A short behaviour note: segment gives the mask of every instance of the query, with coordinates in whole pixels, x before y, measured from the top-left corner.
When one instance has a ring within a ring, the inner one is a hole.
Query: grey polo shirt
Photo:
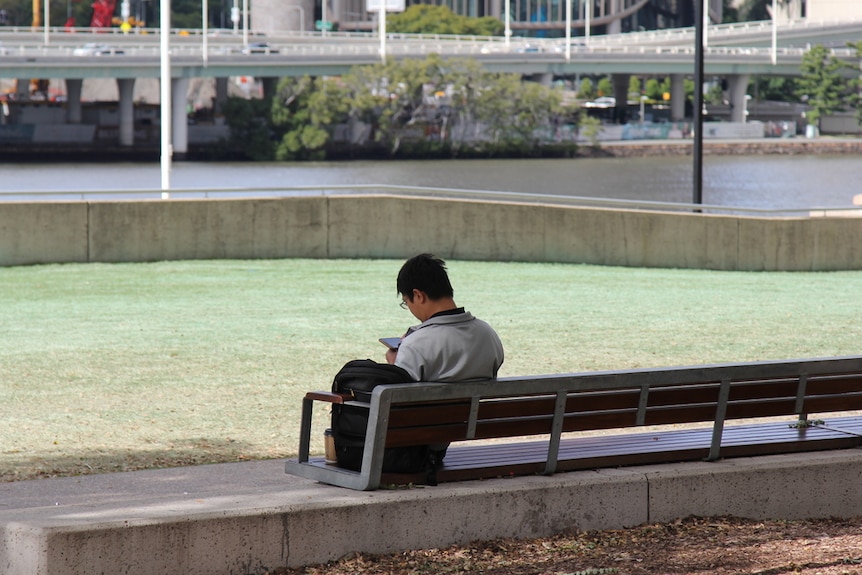
[[[436,314],[421,324],[410,328],[401,343],[394,364],[403,368],[417,381],[459,382],[495,378],[504,358],[503,346],[499,337],[490,325],[461,309]]]

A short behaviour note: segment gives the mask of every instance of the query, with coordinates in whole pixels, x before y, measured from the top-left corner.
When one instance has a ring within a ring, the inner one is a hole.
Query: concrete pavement
[[[689,516],[732,515],[755,518],[862,517],[862,450],[855,449],[706,462],[648,466],[447,484],[435,487],[357,492],[319,484],[283,474],[283,460],[262,461],[17,482],[0,484],[0,573],[7,575],[87,575],[128,573],[138,575],[254,575],[278,566],[295,566],[333,560],[352,552],[385,553],[407,549],[437,547],[499,537],[535,538],[575,528],[582,530],[619,528]]]

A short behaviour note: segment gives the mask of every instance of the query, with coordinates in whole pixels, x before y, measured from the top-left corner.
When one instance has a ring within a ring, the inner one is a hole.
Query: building
[[[692,0],[593,0],[593,11],[588,11],[588,2],[584,0],[572,0],[572,26],[574,35],[583,35],[585,27],[589,25],[592,33],[597,34],[680,27],[693,25],[694,13]],[[269,33],[303,30],[314,30],[317,22],[323,20],[324,10],[327,22],[332,22],[341,30],[373,30],[376,26],[376,14],[367,10],[367,0],[254,0],[250,6],[251,27],[257,31]],[[507,6],[511,17],[511,27],[514,34],[526,36],[565,36],[566,10],[565,0],[430,0],[436,4],[445,4],[457,14],[474,17],[492,16],[503,19]],[[708,0],[710,21],[719,24],[722,19],[722,0]],[[406,6],[427,2],[420,0],[406,0]]]
[[[862,3],[858,0],[808,0],[806,8],[807,10],[806,17],[813,21],[826,21],[833,20],[837,21],[858,20],[862,20]]]

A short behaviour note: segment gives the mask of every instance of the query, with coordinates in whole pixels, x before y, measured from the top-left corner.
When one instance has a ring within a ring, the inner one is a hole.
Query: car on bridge
[[[124,54],[123,50],[107,44],[99,43],[87,43],[79,47],[78,47],[73,50],[73,55],[78,56],[90,56],[115,55]]]
[[[265,42],[255,42],[249,44],[240,51],[244,54],[278,54],[279,50],[273,47],[269,44]]]

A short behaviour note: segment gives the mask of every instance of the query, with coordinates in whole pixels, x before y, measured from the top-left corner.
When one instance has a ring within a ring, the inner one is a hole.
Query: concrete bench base
[[[446,484],[436,487],[360,492],[328,486],[283,474],[283,460],[159,470],[0,484],[0,571],[5,575],[91,575],[95,573],[134,573],[138,575],[204,575],[255,574],[277,566],[295,566],[338,559],[351,552],[384,553],[408,549],[446,546],[501,537],[532,538],[572,529],[587,530],[621,528],[652,522],[669,522],[679,517],[729,515],[754,518],[862,517],[862,493],[857,486],[862,472],[862,449],[846,450],[612,469]]]

